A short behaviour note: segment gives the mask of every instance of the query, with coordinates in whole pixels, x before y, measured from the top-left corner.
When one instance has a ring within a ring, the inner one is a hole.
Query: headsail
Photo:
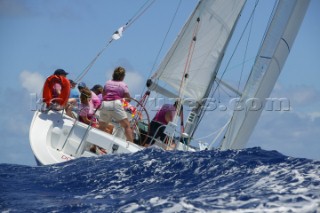
[[[258,104],[256,109],[247,109],[236,111],[235,110],[221,145],[221,150],[230,149],[239,149],[244,148],[258,120],[263,109],[259,104],[265,100],[270,94],[286,60],[298,31],[307,9],[310,0],[280,0],[268,29],[262,45],[259,51],[255,62],[239,103],[245,105],[247,100],[257,101]]]
[[[163,84],[170,85],[178,96],[181,85],[185,79],[183,96],[197,102],[199,102],[208,95],[212,85],[229,40],[237,20],[246,0],[201,0],[195,10],[183,28],[171,49],[170,49],[158,70],[152,78],[155,83],[159,81]]]

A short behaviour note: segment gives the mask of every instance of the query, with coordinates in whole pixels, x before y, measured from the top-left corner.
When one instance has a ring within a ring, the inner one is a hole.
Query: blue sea
[[[268,151],[257,148],[252,148],[234,151],[219,151],[215,150],[196,152],[164,151],[152,147],[133,154],[109,155],[79,159],[60,164],[45,166],[30,166],[7,164],[0,164],[0,212],[300,212],[320,212],[320,162],[308,159],[288,157],[276,151]]]

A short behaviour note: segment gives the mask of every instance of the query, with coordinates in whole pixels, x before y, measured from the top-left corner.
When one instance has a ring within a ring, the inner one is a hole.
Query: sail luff
[[[285,62],[292,46],[305,14],[310,0],[305,0],[301,1],[297,0],[280,0],[278,4],[272,21],[268,29],[260,50],[258,54],[250,75],[239,103],[240,103],[244,106],[249,103],[256,104],[256,108],[242,108],[242,110],[234,111],[231,121],[227,130],[221,146],[221,150],[230,149],[239,149],[244,148],[260,116],[263,109],[263,102],[270,94]]]
[[[174,90],[174,93],[178,94],[180,89],[181,81],[185,80],[183,90],[184,98],[192,99],[196,102],[201,102],[203,98],[207,95],[208,89],[212,83],[212,79],[214,79],[216,69],[219,65],[222,58],[223,52],[228,41],[233,28],[241,10],[242,10],[245,0],[233,1],[235,0],[201,0],[192,14],[178,37],[164,59],[156,73],[152,78],[153,82],[168,85]],[[196,35],[196,39],[191,61],[186,72],[184,71],[185,66],[188,61],[188,55],[190,44],[193,40],[193,33],[196,26],[200,25]],[[187,73],[187,79],[184,78],[184,73]],[[198,18],[200,21],[198,24]]]
[[[211,79],[206,91],[204,94],[203,99],[202,105],[205,105],[207,100],[209,96],[211,91],[218,72],[224,56],[225,54],[226,49],[231,39],[236,26],[239,19],[242,11],[245,4],[245,1],[244,1],[236,19],[233,26],[225,43],[218,60],[216,61],[218,62],[214,68],[214,70],[211,75],[210,78]],[[205,107],[198,105],[198,109],[194,109],[194,113],[195,111],[197,115],[193,123],[192,127],[190,127],[190,131],[192,131],[188,133],[192,138],[195,133],[201,120],[201,117],[204,116],[205,110],[204,112]]]

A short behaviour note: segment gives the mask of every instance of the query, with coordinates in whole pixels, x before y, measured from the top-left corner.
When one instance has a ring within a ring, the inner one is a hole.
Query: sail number
[[[64,155],[63,156],[62,154],[61,159],[68,161],[68,160],[72,160],[72,158]]]

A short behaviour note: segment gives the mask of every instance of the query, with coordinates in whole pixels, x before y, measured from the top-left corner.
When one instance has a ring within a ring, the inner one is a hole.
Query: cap
[[[99,89],[103,89],[102,85],[98,84],[95,85],[90,89],[94,91]]]
[[[86,87],[86,84],[84,82],[80,82],[79,84],[78,82],[78,88],[81,87],[82,88]]]
[[[77,83],[70,79],[69,80],[70,84],[75,84],[76,86]]]
[[[57,69],[56,71],[55,69],[54,75],[68,75],[68,71],[67,73],[65,70],[61,69]]]

